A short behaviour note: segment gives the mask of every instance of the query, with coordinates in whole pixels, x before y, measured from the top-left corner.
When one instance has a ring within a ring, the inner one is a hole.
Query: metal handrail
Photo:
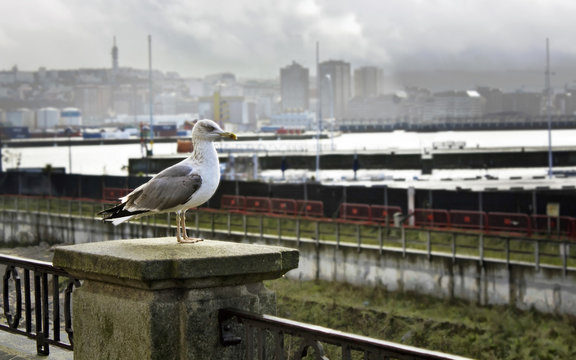
[[[244,343],[246,353],[244,358],[251,359],[256,358],[255,353],[261,359],[268,358],[285,359],[289,358],[304,359],[310,350],[314,350],[316,359],[327,359],[322,343],[340,347],[343,359],[351,359],[353,351],[362,353],[365,359],[408,359],[465,360],[462,357],[362,336],[343,332],[323,327],[281,318],[269,315],[253,313],[236,309],[220,309],[219,314],[220,336],[221,345],[232,346]],[[295,354],[286,354],[285,335],[293,336],[299,339],[299,345]],[[241,323],[244,327],[244,331],[237,331]]]
[[[3,313],[6,321],[0,324],[0,330],[24,336],[36,340],[37,355],[49,355],[49,344],[69,350],[73,350],[73,338],[71,304],[71,295],[73,290],[81,285],[79,281],[71,276],[65,271],[55,267],[49,262],[35,260],[6,255],[0,255],[0,265],[6,266],[3,277],[2,288]],[[61,316],[60,296],[63,292],[64,297],[63,320]],[[68,342],[64,341],[61,336],[62,327],[67,334]],[[67,279],[63,290],[59,287],[61,278]],[[11,298],[17,300],[13,307],[11,304]],[[24,305],[24,318],[21,312]],[[24,282],[24,288],[22,288],[22,278]],[[13,282],[13,288],[9,285]]]

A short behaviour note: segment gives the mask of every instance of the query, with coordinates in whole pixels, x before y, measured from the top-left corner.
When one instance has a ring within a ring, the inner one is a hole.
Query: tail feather
[[[97,214],[102,216],[102,220],[105,221],[112,222],[115,226],[130,219],[137,215],[140,215],[149,211],[150,210],[143,210],[131,211],[124,208],[125,202],[109,209],[103,210]]]

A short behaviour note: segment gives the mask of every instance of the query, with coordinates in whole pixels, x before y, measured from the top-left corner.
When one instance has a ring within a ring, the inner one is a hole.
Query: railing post
[[[361,229],[360,224],[356,224],[356,234],[357,248],[357,252],[361,252]]]
[[[219,309],[232,308],[251,312],[275,314],[275,295],[264,287],[262,281],[277,278],[298,266],[298,250],[278,247],[206,240],[195,244],[179,244],[174,237],[109,241],[58,247],[54,255],[54,265],[83,280],[83,285],[72,293],[74,340],[74,360],[109,359],[138,360],[159,359],[215,359],[228,360],[244,358],[245,342],[232,346],[225,346],[220,342]],[[37,325],[42,323],[42,319],[37,319]]]
[[[561,244],[562,252],[562,265],[564,279],[566,277],[567,273],[568,252],[567,243],[564,241],[563,240]]]
[[[340,247],[340,223],[338,222],[336,222],[336,249],[339,249]]]
[[[535,267],[536,271],[539,271],[540,263],[540,255],[539,244],[539,240],[537,239],[535,239],[534,253],[534,257]]]
[[[211,236],[214,237],[215,235],[215,213],[213,212],[211,212]]]
[[[453,264],[456,260],[456,249],[457,251],[456,242],[456,233],[452,232],[454,233],[451,233],[451,243],[452,259]]]
[[[279,245],[282,239],[281,221],[281,217],[277,217],[277,229],[278,239],[278,243]]]
[[[301,235],[300,230],[301,232],[301,228],[300,217],[297,217],[296,222],[296,229],[297,247],[301,246],[300,245]]]
[[[405,227],[403,226],[401,226],[401,235],[402,249],[403,257],[406,257],[406,240]]]
[[[427,233],[427,257],[429,261],[431,258],[431,232],[428,228]]]
[[[505,252],[506,264],[508,268],[510,265],[510,238],[505,238]]]
[[[479,246],[478,244],[479,250],[479,258],[480,266],[483,266],[484,264],[484,239],[483,234],[481,231],[479,234]]]
[[[230,237],[231,233],[231,213],[229,210],[227,213],[227,224],[228,234]]]
[[[259,218],[259,226],[260,240],[262,240],[264,236],[264,228],[263,219],[263,215],[260,215]]]
[[[170,232],[171,218],[171,213],[167,213],[166,216],[166,236],[170,236]]]
[[[379,254],[382,255],[383,253],[383,230],[381,224],[378,224],[378,234],[379,250]]]

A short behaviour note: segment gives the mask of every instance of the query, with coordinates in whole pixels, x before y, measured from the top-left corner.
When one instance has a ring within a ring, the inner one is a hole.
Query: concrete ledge
[[[298,250],[264,245],[254,245],[207,240],[193,244],[178,244],[174,237],[109,241],[58,247],[55,252],[53,262],[54,266],[62,268],[77,278],[146,289],[189,288],[201,288],[225,286],[250,283],[277,278],[292,269],[298,267]]]

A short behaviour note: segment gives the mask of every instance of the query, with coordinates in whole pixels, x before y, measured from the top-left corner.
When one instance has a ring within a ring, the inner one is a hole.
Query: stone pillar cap
[[[299,250],[282,247],[207,240],[192,244],[179,244],[174,237],[106,241],[56,247],[52,265],[64,269],[73,276],[83,280],[91,280],[146,289],[185,288],[200,288],[239,285],[277,278],[290,270],[298,267]]]

